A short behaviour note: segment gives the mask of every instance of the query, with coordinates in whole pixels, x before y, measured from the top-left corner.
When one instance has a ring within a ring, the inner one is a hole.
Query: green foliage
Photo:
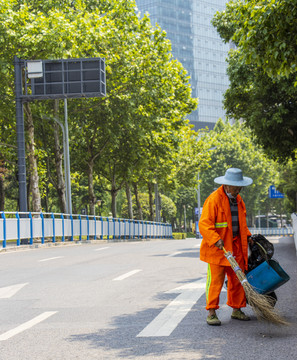
[[[222,38],[227,42],[231,41],[236,44],[236,50],[230,52],[228,73],[230,80],[230,86],[225,95],[225,106],[230,117],[238,119],[243,119],[257,137],[260,143],[270,156],[281,161],[285,161],[295,157],[297,135],[296,120],[297,111],[296,102],[296,64],[297,60],[295,32],[297,21],[296,0],[290,1],[262,1],[258,0],[246,1],[230,1],[227,5],[225,10],[216,14],[213,22]]]
[[[240,50],[241,57],[245,63],[257,65],[263,69],[269,76],[278,78],[284,76],[288,77],[292,73],[296,77],[296,71],[297,57],[295,31],[297,24],[297,0],[284,1],[274,0],[269,1],[257,0],[243,1],[245,0],[232,0],[226,5],[226,10],[218,14],[214,23],[218,28],[221,35],[227,41],[233,40]]]
[[[290,219],[290,214],[297,211],[297,190],[296,192],[297,186],[297,165],[296,161],[289,160],[286,166],[280,167],[280,180],[278,190],[284,193],[285,197],[280,205],[282,205],[281,211],[286,213]],[[281,213],[280,211],[277,213]]]
[[[173,201],[168,197],[160,193],[161,199],[161,217],[163,222],[167,222],[172,223],[176,216],[176,207]],[[149,195],[146,193],[139,193],[139,197],[141,205],[144,220],[149,220],[150,211],[149,210]],[[121,213],[121,218],[128,218],[128,204],[126,199],[122,204]],[[133,209],[134,219],[140,219],[139,215],[135,200],[135,196],[132,196]]]
[[[250,131],[240,124],[236,123],[232,126],[228,123],[224,123],[220,120],[215,127],[213,131],[206,135],[206,141],[217,147],[211,153],[210,167],[201,173],[201,200],[203,205],[205,198],[220,185],[214,184],[214,178],[224,175],[226,170],[231,167],[240,168],[243,172],[244,176],[250,177],[254,180],[253,184],[247,187],[242,190],[242,196],[245,202],[247,208],[247,212],[250,218],[250,223],[253,216],[257,215],[258,209],[264,213],[269,212],[271,205],[268,198],[268,189],[270,185],[278,183],[278,175],[275,163],[267,158],[263,150],[253,142]]]
[[[139,193],[139,197],[142,209],[143,217],[144,220],[148,220],[149,218],[149,195],[146,193]],[[126,198],[122,205],[121,212],[121,217],[124,218],[128,218],[128,203]],[[137,208],[135,200],[135,196],[132,196],[132,202],[133,212],[135,219],[139,219],[138,209]]]
[[[186,238],[196,238],[196,234],[195,234],[191,232],[187,232]]]
[[[186,233],[174,233],[172,234],[174,239],[179,240],[186,239],[186,235],[187,237]]]
[[[240,61],[238,52],[235,51],[230,54],[228,71],[230,82],[230,86],[225,95],[224,104],[227,110],[227,114],[232,118],[245,120],[245,123],[252,131],[266,151],[272,158],[284,161],[290,157],[294,157],[297,141],[297,126],[296,122],[297,108],[295,100],[297,93],[297,89],[294,85],[294,77],[284,78],[274,81],[265,74],[262,70],[251,65],[246,65]]]
[[[171,52],[171,45],[164,31],[158,27],[152,27],[148,16],[141,18],[135,13],[135,1],[97,1],[71,0],[64,1],[15,0],[0,2],[0,55],[1,59],[0,80],[4,85],[1,89],[0,124],[7,122],[14,129],[13,88],[14,79],[13,58],[14,54],[23,59],[53,59],[77,57],[102,57],[106,58],[107,86],[107,96],[103,99],[75,99],[68,102],[71,166],[73,179],[78,174],[88,179],[88,196],[90,197],[92,179],[97,176],[110,182],[104,189],[117,194],[124,181],[135,181],[150,182],[157,178],[160,183],[169,184],[173,165],[173,159],[178,150],[181,139],[180,131],[187,124],[186,115],[196,108],[198,102],[192,98],[188,75],[180,63],[173,59]],[[32,105],[36,131],[36,150],[39,155],[41,189],[47,209],[52,206],[56,209],[57,200],[46,201],[49,195],[54,196],[52,191],[56,181],[53,140],[51,126],[43,124],[45,116],[52,117],[52,105],[50,101]],[[78,211],[85,201],[85,195],[79,195],[74,201],[74,208]],[[14,131],[7,130],[4,136],[16,137]],[[75,182],[74,190],[86,192],[84,188],[78,190]]]

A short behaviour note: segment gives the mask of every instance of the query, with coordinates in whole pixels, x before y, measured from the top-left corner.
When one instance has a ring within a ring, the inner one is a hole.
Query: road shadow
[[[207,326],[206,321],[205,299],[202,295],[191,310],[178,325],[169,336],[157,337],[136,337],[139,333],[157,317],[164,308],[164,304],[160,306],[152,307],[130,314],[123,314],[112,319],[108,329],[99,329],[92,332],[73,334],[65,340],[71,343],[81,343],[86,347],[105,353],[107,359],[109,354],[116,354],[115,359],[149,359],[156,358],[170,360],[202,360],[211,359],[228,360],[237,359],[244,360],[259,359],[263,360],[278,359],[295,360],[297,356],[297,315],[296,311],[297,295],[297,272],[295,247],[288,243],[286,247],[277,244],[275,251],[277,257],[290,274],[291,280],[283,286],[277,293],[278,297],[277,309],[291,322],[291,326],[278,326],[257,320],[250,307],[245,308],[245,312],[253,318],[248,323],[230,319],[231,310],[226,304],[226,293],[221,297],[220,308],[217,313],[222,322],[222,326],[218,327]],[[177,294],[157,293],[154,298],[163,300],[167,303],[176,298]],[[187,279],[181,284],[196,281],[199,279]],[[186,255],[189,249],[184,249]]]
[[[187,248],[185,249],[180,249],[175,253],[169,254],[171,253],[165,253],[161,254],[153,255],[153,257],[170,257],[174,258],[181,257],[195,258],[199,259],[200,255],[200,249],[198,248]]]

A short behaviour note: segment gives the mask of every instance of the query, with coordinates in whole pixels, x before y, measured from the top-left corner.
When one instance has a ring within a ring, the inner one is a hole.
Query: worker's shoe
[[[250,317],[245,314],[244,313],[241,309],[236,309],[238,310],[234,310],[231,316],[232,319],[235,319],[243,321],[247,321],[251,320]]]
[[[221,325],[221,321],[218,318],[216,314],[212,314],[214,315],[210,315],[208,316],[206,322],[207,320],[207,324],[214,326],[219,326]]]

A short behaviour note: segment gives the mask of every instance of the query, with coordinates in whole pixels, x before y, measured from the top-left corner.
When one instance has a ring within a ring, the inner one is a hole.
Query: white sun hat
[[[214,179],[214,183],[235,186],[247,186],[252,184],[253,180],[252,179],[248,177],[244,177],[242,173],[242,170],[237,168],[229,168],[226,172],[224,176],[218,177]]]

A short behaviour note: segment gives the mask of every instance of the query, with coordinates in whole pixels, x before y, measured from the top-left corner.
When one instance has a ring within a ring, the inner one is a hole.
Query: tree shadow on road
[[[259,359],[263,360],[278,359],[295,360],[297,356],[296,344],[297,338],[297,316],[296,312],[297,292],[297,272],[295,247],[286,247],[278,246],[276,253],[282,264],[286,264],[290,273],[291,280],[283,286],[279,293],[277,307],[285,316],[290,316],[289,321],[293,324],[288,327],[282,327],[258,321],[248,306],[245,311],[253,318],[248,323],[230,319],[231,309],[225,305],[227,299],[221,296],[221,308],[217,311],[223,326],[216,327],[208,326],[206,322],[205,297],[201,297],[169,336],[157,337],[136,337],[140,332],[157,317],[164,308],[164,302],[168,305],[178,294],[159,293],[155,295],[155,299],[160,300],[162,305],[158,303],[153,307],[130,314],[123,314],[112,319],[108,329],[100,329],[98,324],[98,331],[74,334],[65,340],[70,342],[82,343],[92,349],[96,349],[107,356],[100,359],[150,359],[154,358],[170,360],[200,360],[211,359],[228,360],[237,359],[244,360]],[[183,284],[195,281],[198,279],[187,279]],[[185,249],[184,254],[192,253],[192,249]]]
[[[164,308],[151,308],[131,314],[124,314],[113,319],[109,329],[99,329],[95,332],[73,335],[66,340],[72,342],[82,342],[90,348],[106,352],[106,360],[109,353],[116,354],[115,359],[125,358],[140,359],[162,358],[169,360],[197,360],[214,359],[227,360],[234,359],[249,360],[254,358],[265,359],[274,358],[275,354],[283,352],[284,346],[288,349],[296,346],[296,337],[297,321],[295,317],[293,327],[279,327],[257,321],[249,307],[248,311],[252,318],[251,322],[241,322],[230,319],[231,309],[225,306],[217,312],[222,320],[222,327],[211,327],[206,324],[205,298],[200,298],[187,315],[169,336],[155,337],[136,337]],[[286,356],[286,360],[295,359],[296,355],[294,352],[294,357]],[[164,299],[164,293],[159,296]],[[173,293],[168,296],[172,299]]]

